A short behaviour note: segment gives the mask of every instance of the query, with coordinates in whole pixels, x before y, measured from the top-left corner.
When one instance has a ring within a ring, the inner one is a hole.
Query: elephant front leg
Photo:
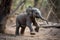
[[[39,27],[36,27],[35,30],[37,32],[39,32]]]
[[[35,34],[31,25],[28,25],[29,29],[30,29],[30,33],[31,35],[35,35]]]
[[[25,30],[26,26],[25,27],[21,27],[21,33],[19,34],[23,35]]]
[[[38,32],[39,32],[39,27],[36,21],[32,23],[34,24],[32,25],[36,26],[35,31]]]
[[[27,25],[30,30],[30,33],[31,35],[35,35],[35,32],[34,34],[32,26],[30,22],[27,22]]]

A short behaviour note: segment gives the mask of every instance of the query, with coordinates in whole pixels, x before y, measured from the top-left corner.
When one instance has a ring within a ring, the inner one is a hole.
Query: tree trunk
[[[49,21],[54,22],[59,22],[60,16],[60,0],[48,0],[49,3],[51,8],[52,8],[52,10],[48,18]]]
[[[5,27],[6,29],[5,25],[6,27],[6,21],[7,23],[8,16],[10,13],[11,4],[12,0],[1,0],[0,9],[0,33],[5,33]]]

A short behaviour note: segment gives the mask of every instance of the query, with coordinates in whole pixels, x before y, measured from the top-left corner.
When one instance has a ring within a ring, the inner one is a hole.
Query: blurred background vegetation
[[[13,0],[11,10],[12,11],[16,10],[16,12],[15,13],[19,14],[24,11],[25,11],[28,6],[36,7],[40,9],[41,12],[43,17],[44,17],[48,20],[53,21],[56,22],[54,21],[59,21],[58,17],[59,17],[59,14],[60,13],[55,13],[54,9],[55,10],[58,9],[59,11],[60,6],[59,5],[60,1],[59,3],[59,0],[55,1],[57,0]],[[18,7],[18,5],[23,1],[24,1],[21,6]],[[58,5],[59,7],[57,7]],[[50,16],[51,18],[49,18]],[[50,19],[52,18],[52,20]],[[17,8],[18,9],[16,9],[16,8]],[[58,16],[57,16],[57,15],[58,15]]]
[[[25,0],[25,1],[24,5],[18,8],[17,12],[19,12],[19,13],[25,10],[28,6],[32,6],[33,8],[34,4],[34,0]],[[37,6],[36,4],[37,8],[42,8],[40,7],[46,8],[47,4],[48,4],[47,0],[37,0]],[[13,0],[12,5],[12,9],[11,7],[12,11],[16,9],[17,5],[18,6],[21,1],[24,1],[22,0]]]

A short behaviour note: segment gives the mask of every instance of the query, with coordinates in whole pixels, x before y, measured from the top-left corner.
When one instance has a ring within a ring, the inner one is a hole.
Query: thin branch
[[[51,0],[50,1],[52,5],[52,6],[56,8],[55,3],[54,5],[55,1],[54,0],[54,4]]]
[[[25,0],[22,1],[21,3],[21,0],[18,4],[18,5],[14,11],[12,11],[10,15],[13,15],[18,9],[25,1]]]
[[[52,8],[51,8],[47,16],[47,20],[48,19],[52,11]]]

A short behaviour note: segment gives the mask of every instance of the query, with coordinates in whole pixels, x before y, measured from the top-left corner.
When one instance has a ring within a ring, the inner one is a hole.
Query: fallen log
[[[39,24],[40,28],[60,28],[60,23],[50,23],[48,24]]]

